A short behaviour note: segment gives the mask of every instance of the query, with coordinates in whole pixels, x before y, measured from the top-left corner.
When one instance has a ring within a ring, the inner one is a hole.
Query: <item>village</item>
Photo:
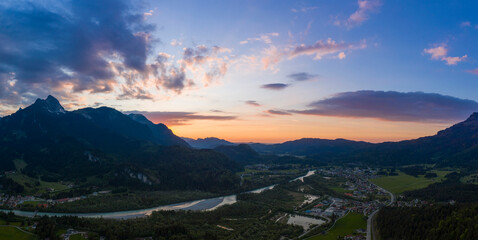
[[[319,202],[310,209],[306,210],[305,213],[310,215],[324,217],[330,217],[335,216],[340,218],[350,211],[356,212],[367,216],[386,204],[388,200],[388,192],[377,186],[369,182],[368,179],[375,176],[376,170],[370,169],[362,169],[358,168],[350,169],[343,169],[339,168],[330,170],[322,169],[318,169],[316,174],[321,175],[326,179],[330,179],[332,177],[341,177],[346,179],[344,190],[344,198],[326,196]]]
[[[92,194],[79,196],[79,197],[64,198],[58,199],[44,199],[39,197],[33,196],[11,195],[3,193],[0,193],[0,206],[9,209],[13,209],[18,207],[23,204],[28,204],[33,205],[39,208],[46,208],[53,205],[60,204],[68,202],[72,202],[88,198],[89,197],[93,197],[98,196],[102,194],[106,194],[112,191],[107,190],[105,191],[93,192]]]

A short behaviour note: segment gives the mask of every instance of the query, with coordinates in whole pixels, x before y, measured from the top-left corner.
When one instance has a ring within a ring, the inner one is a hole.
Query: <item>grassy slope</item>
[[[17,171],[19,171],[25,168],[27,165],[25,161],[20,159],[15,159],[13,162]]]
[[[27,194],[30,194],[43,193],[47,191],[47,188],[52,188],[56,191],[59,191],[68,189],[67,185],[62,184],[57,182],[51,182],[39,181],[41,185],[37,186],[35,184],[36,180],[18,172],[14,173],[7,174],[7,176],[16,182],[24,186]]]
[[[406,191],[419,189],[424,188],[433,183],[442,181],[446,174],[450,173],[450,171],[431,171],[437,173],[438,177],[429,179],[422,176],[414,177],[406,174],[402,172],[397,172],[400,174],[396,176],[386,176],[374,179],[371,179],[372,182],[383,188],[388,190],[394,194],[400,194]]]
[[[52,188],[56,191],[59,191],[68,189],[67,185],[62,184],[57,182],[51,182],[39,181],[40,185],[36,187],[36,179],[32,178],[20,173],[22,169],[23,169],[28,165],[25,161],[21,159],[16,159],[13,161],[17,172],[13,173],[7,174],[7,176],[16,182],[24,186],[27,194],[33,194],[42,193],[46,192],[48,188]]]
[[[85,238],[80,234],[74,234],[76,235],[71,235],[70,238],[70,240],[83,240],[87,238]]]
[[[37,239],[34,235],[28,234],[21,231],[16,228],[7,226],[0,226],[0,240],[8,240],[12,239],[19,240],[32,240]]]
[[[362,215],[358,213],[352,213],[352,212],[343,218],[338,220],[333,228],[325,235],[318,235],[309,239],[316,240],[336,240],[340,236],[345,236],[354,233],[356,229],[366,229],[367,225],[366,221]]]

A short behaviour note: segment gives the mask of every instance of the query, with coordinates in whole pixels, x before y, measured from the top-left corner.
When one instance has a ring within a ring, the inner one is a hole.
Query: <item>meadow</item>
[[[437,174],[437,177],[433,178],[426,178],[422,175],[416,177],[408,175],[402,172],[398,171],[398,175],[394,176],[385,176],[369,180],[379,186],[391,192],[396,195],[408,191],[420,189],[424,188],[433,183],[440,182],[444,179],[446,174],[452,172],[450,171],[433,170],[429,172],[433,172]]]
[[[367,225],[366,221],[363,215],[355,212],[350,212],[348,215],[338,220],[332,228],[324,235],[319,235],[308,238],[311,240],[337,240],[340,236],[343,237],[347,235],[355,233],[357,229],[366,229]]]
[[[35,235],[23,232],[20,230],[12,226],[0,226],[0,240],[9,240],[13,239],[18,240],[34,240],[38,238]]]

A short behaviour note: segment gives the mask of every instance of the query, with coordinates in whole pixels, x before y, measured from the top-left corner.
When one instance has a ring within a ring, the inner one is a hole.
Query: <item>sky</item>
[[[137,1],[121,0],[29,1],[7,0],[0,2],[0,116],[8,115],[40,98],[50,95],[56,96],[67,110],[89,107],[109,106],[124,112],[140,112],[156,123],[165,123],[179,136],[196,138],[217,137],[236,142],[256,142],[275,143],[307,137],[332,139],[339,138],[377,142],[402,140],[435,134],[439,130],[466,119],[471,113],[478,110],[478,26],[478,1],[395,1],[373,0],[273,1]]]

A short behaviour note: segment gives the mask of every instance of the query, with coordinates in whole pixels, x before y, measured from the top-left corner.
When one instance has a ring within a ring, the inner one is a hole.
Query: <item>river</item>
[[[135,210],[100,213],[61,213],[39,212],[35,212],[16,210],[11,210],[15,215],[27,217],[42,216],[71,216],[95,218],[101,218],[126,219],[149,216],[153,211],[168,210],[183,210],[204,211],[213,210],[221,206],[237,203],[237,194],[233,195],[223,196],[214,198],[204,199],[155,207],[151,208]],[[266,190],[273,189],[277,184],[249,191],[245,193],[260,193]],[[309,171],[306,175],[296,178],[290,181],[303,180],[303,178],[315,174],[315,171]],[[0,210],[4,212],[10,212],[10,210]]]

